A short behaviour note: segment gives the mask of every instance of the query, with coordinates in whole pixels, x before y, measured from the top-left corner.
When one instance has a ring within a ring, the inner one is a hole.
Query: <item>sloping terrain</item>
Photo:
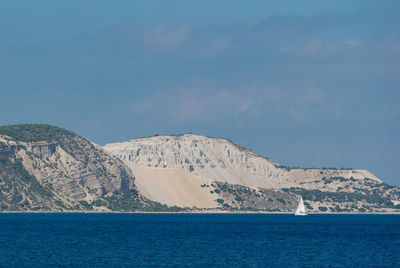
[[[137,139],[126,142],[107,144],[102,148],[118,157],[126,163],[131,163],[154,168],[175,168],[182,169],[194,174],[220,181],[252,187],[274,188],[293,187],[303,187],[309,189],[316,189],[325,188],[333,190],[341,186],[340,181],[333,184],[327,184],[321,179],[337,177],[360,179],[368,178],[378,182],[382,182],[372,174],[365,170],[345,169],[341,170],[333,169],[308,169],[284,167],[241,146],[235,145],[227,139],[219,138],[211,138],[189,134],[173,136],[160,136]]]
[[[305,200],[308,211],[349,212],[378,211],[398,211],[400,202],[400,192],[399,188],[387,185],[367,170],[348,169],[306,168],[289,168],[276,163],[226,139],[184,134],[186,135],[170,135],[136,139],[126,142],[108,144],[103,147],[106,151],[119,158],[130,167],[141,184],[146,184],[146,196],[153,200],[169,204],[167,199],[159,198],[160,194],[153,192],[153,189],[163,188],[163,195],[175,196],[180,191],[184,190],[180,185],[186,180],[193,180],[189,183],[196,186],[195,178],[200,177],[212,183],[204,183],[213,194],[217,207],[233,210],[253,209],[271,211],[292,211],[301,194]],[[180,184],[175,184],[178,176],[170,172],[171,169],[178,169],[193,175],[184,177]],[[161,187],[157,184],[162,183],[166,185],[168,180],[175,187]],[[149,180],[147,174],[156,172],[157,176]],[[193,194],[199,190],[192,187],[190,190]],[[194,206],[201,207],[200,203],[195,203]],[[158,175],[163,180],[155,180]],[[226,185],[222,190],[218,187],[222,185]]]
[[[147,203],[138,193],[134,181],[134,177],[130,170],[118,159],[111,157],[99,147],[79,136],[63,129],[47,125],[17,125],[0,127],[0,204],[1,210],[9,210],[13,211],[26,210],[51,211],[86,210],[95,210],[104,211],[120,209],[120,205],[114,206],[123,201],[128,203],[131,208],[136,207],[140,209]]]
[[[197,176],[183,170],[168,168],[149,168],[137,166],[133,169],[135,172],[136,180],[135,182],[140,193],[149,199],[171,206],[206,208],[216,208],[218,204],[215,200],[215,196],[206,188],[200,186],[211,182],[211,180]]]
[[[57,127],[46,125],[34,124],[32,125],[17,125],[0,127],[0,211],[116,211],[120,212],[129,211],[258,211],[293,212],[301,195],[308,212],[398,212],[400,208],[400,188],[385,184],[367,170],[343,169],[309,169],[284,167],[241,146],[235,145],[226,139],[205,137],[193,135],[161,136],[137,139],[128,142],[109,144],[103,147],[98,146],[72,132]]]

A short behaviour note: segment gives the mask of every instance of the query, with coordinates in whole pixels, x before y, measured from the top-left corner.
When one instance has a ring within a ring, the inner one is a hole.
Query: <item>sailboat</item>
[[[305,210],[303,200],[301,195],[301,197],[299,203],[295,212],[296,217],[297,216],[301,215],[299,216],[303,216],[307,215]]]

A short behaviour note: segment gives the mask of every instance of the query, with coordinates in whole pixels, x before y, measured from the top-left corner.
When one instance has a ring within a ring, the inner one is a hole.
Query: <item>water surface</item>
[[[400,266],[400,215],[309,215],[305,217],[296,217],[292,215],[246,214],[0,214],[0,266],[110,266],[195,266],[258,267],[262,266],[283,267],[310,267],[315,266],[338,267],[391,267]]]

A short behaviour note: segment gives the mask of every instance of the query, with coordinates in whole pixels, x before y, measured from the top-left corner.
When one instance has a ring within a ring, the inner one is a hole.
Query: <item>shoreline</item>
[[[224,211],[209,211],[205,212],[201,211],[195,212],[197,211],[185,212],[146,212],[142,211],[130,212],[101,211],[62,211],[64,212],[56,211],[0,211],[0,214],[253,214],[286,215],[294,215],[294,212],[267,212],[259,211],[255,212],[251,211],[236,212]],[[309,213],[306,215],[400,215],[400,211],[398,212],[349,212],[327,213]]]

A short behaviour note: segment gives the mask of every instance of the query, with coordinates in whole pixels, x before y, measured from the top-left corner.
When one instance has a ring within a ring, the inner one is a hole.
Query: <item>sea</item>
[[[84,214],[28,214],[0,213],[0,267],[7,267],[400,267],[400,215],[317,215],[297,216],[284,214]]]

